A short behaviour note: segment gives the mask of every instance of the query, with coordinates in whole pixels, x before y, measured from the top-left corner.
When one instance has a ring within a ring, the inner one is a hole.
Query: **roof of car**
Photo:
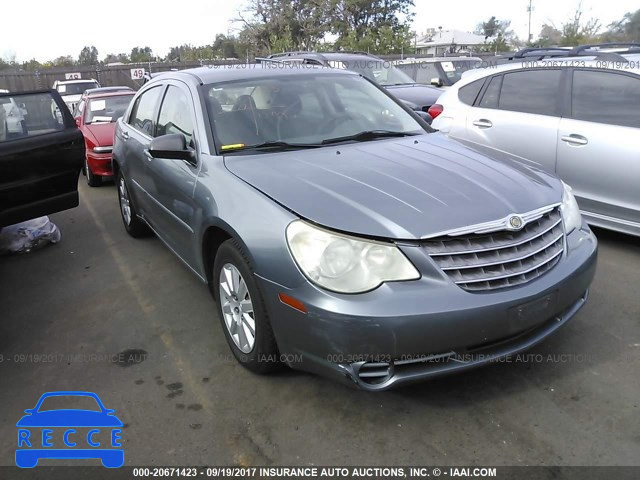
[[[58,80],[57,83],[60,84],[68,84],[81,83],[85,83],[92,82],[97,83],[97,80],[89,78],[90,79],[86,79],[66,80]]]
[[[325,52],[298,51],[296,52],[284,52],[271,55],[267,58],[275,60],[284,60],[288,58],[304,58],[315,59],[323,61],[335,60],[340,61],[340,60],[349,61],[366,59],[383,61],[380,58],[365,52],[357,51]]]
[[[301,75],[309,74],[344,75],[358,75],[357,73],[344,70],[334,69],[319,66],[307,65],[302,66],[285,63],[269,62],[264,63],[230,65],[218,66],[208,66],[171,72],[163,72],[163,74],[151,80],[149,84],[160,82],[168,78],[195,78],[199,83],[204,84],[253,78],[281,76],[291,75],[293,73],[297,73]]]
[[[427,63],[443,62],[462,61],[482,61],[482,59],[478,57],[460,56],[456,56],[454,57],[436,57],[414,58],[406,58],[401,60],[397,60],[396,63],[399,64]]]
[[[86,94],[86,98],[88,99],[103,98],[107,97],[126,96],[133,96],[136,92],[132,90],[125,90],[121,91],[99,92]]]

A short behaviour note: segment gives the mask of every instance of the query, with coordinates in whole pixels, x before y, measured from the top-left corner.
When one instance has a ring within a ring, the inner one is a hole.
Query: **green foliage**
[[[143,63],[152,61],[156,60],[150,47],[147,46],[143,47],[134,47],[131,52],[130,57],[130,61],[133,63]]]
[[[96,65],[98,62],[98,51],[95,46],[85,46],[81,51],[78,58],[78,65]]]
[[[640,42],[640,9],[632,13],[625,14],[621,20],[617,22],[614,22],[608,26],[608,30],[602,36],[601,40],[607,42],[613,42],[617,41],[628,42]]]
[[[498,20],[495,16],[491,16],[487,21],[479,23],[476,27],[475,33],[479,35],[484,35],[486,39],[485,47],[482,50],[489,52],[504,52],[520,47],[522,43],[515,33],[510,27],[512,22],[508,20]]]
[[[116,54],[110,53],[104,58],[103,62],[104,64],[121,63],[130,63],[130,61],[129,57],[126,53],[122,53]]]

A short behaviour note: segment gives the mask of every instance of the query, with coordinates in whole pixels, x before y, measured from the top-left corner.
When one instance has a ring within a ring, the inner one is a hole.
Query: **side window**
[[[18,93],[7,95],[0,95],[0,143],[26,137],[32,137],[57,132],[65,129],[64,118],[58,106],[49,92],[34,94],[24,94]]]
[[[155,108],[158,102],[162,88],[159,86],[150,89],[137,98],[133,107],[128,123],[134,128],[150,136],[154,136],[154,131],[155,127],[154,123],[155,119],[154,118]]]
[[[640,77],[634,77],[627,75],[603,71],[582,71],[576,70],[573,75],[572,104],[572,118],[606,124],[625,126],[640,128]]]
[[[483,85],[484,85],[485,79],[481,79],[471,83],[460,88],[458,92],[458,97],[461,102],[467,105],[473,105]]]
[[[429,84],[433,78],[440,78],[441,76],[435,64],[426,62],[415,65],[417,66],[417,74],[416,81],[425,84]]]
[[[158,121],[157,136],[180,133],[185,136],[187,145],[191,143],[193,136],[194,129],[193,120],[193,111],[191,99],[178,87],[169,85],[161,107]]]
[[[498,99],[500,94],[500,90],[502,82],[502,76],[496,76],[491,79],[486,89],[478,106],[482,108],[497,108],[498,104]]]
[[[557,99],[560,88],[561,70],[548,70],[531,70],[508,73],[504,75],[499,101],[498,109],[505,110],[544,115],[552,115],[556,114]]]

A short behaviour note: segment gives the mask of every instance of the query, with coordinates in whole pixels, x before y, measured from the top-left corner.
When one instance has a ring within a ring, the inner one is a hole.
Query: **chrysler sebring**
[[[481,365],[530,348],[566,323],[585,303],[596,265],[597,241],[581,217],[570,187],[552,175],[522,165],[505,155],[489,157],[479,146],[470,147],[434,131],[419,116],[369,80],[351,71],[266,64],[167,72],[142,87],[116,126],[113,165],[124,228],[135,238],[153,231],[213,292],[223,333],[237,361],[254,372],[266,373],[282,365],[325,375],[368,390],[379,390]]]

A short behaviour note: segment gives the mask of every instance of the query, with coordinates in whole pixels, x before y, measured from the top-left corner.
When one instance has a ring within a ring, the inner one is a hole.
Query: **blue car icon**
[[[120,468],[124,462],[124,454],[120,444],[122,423],[114,414],[114,410],[105,408],[97,395],[91,392],[71,391],[48,392],[42,395],[34,408],[25,410],[26,415],[17,422],[18,432],[18,447],[15,453],[16,466],[23,468],[34,468],[40,459],[100,459],[105,468]],[[53,397],[62,397],[55,401],[88,401],[93,405],[92,398],[98,408],[94,410],[67,408],[50,410],[42,408],[43,401]],[[54,441],[61,441],[64,446],[58,445],[54,446]],[[107,434],[109,442],[105,441]]]

